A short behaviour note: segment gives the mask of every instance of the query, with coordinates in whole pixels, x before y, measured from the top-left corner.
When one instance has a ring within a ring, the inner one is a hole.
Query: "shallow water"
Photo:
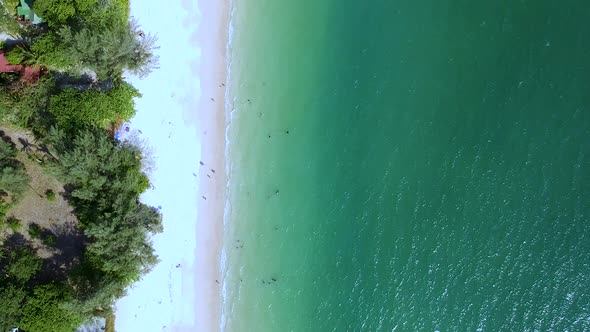
[[[589,216],[590,148],[590,4],[582,1],[498,1],[484,5],[468,1],[394,1],[311,1],[250,0],[235,2],[231,56],[230,192],[225,248],[227,252],[225,330],[236,331],[464,331],[590,330],[590,259]]]

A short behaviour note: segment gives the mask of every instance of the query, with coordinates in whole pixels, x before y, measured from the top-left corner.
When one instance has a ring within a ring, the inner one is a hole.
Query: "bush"
[[[56,195],[54,191],[50,189],[49,189],[45,191],[46,198],[50,201],[55,201],[56,199]]]
[[[0,221],[4,222],[4,219],[7,212],[10,208],[11,206],[3,201],[0,200]]]
[[[39,225],[33,223],[29,225],[28,232],[31,238],[35,239],[39,239],[41,236],[42,229],[41,228]]]
[[[102,128],[108,128],[115,120],[128,121],[135,113],[133,98],[142,96],[135,88],[125,82],[121,84],[117,84],[110,90],[105,92],[97,90],[78,91],[70,88],[64,90],[50,98],[49,111],[56,118],[58,126],[63,129],[69,131],[79,130],[87,126],[96,126]]]
[[[18,46],[5,53],[5,57],[9,64],[16,65],[22,64],[26,59],[27,58],[27,54],[25,50]]]
[[[3,285],[0,286],[0,331],[13,331],[13,327],[18,325],[18,322],[22,313],[22,306],[26,296],[26,291],[23,289],[14,285]]]
[[[39,136],[45,136],[49,128],[54,124],[54,120],[51,115],[47,110],[49,103],[49,98],[55,88],[55,80],[43,78],[34,85],[26,85],[20,89],[17,93],[12,94],[7,106],[13,109],[13,113],[16,118],[15,122],[21,127],[25,127],[30,129]]]
[[[12,252],[10,257],[10,261],[6,269],[6,272],[20,282],[25,283],[29,281],[41,268],[42,264],[42,260],[31,249],[23,248]]]
[[[9,193],[13,196],[13,200],[18,199],[27,187],[29,182],[29,178],[25,171],[24,166],[20,162],[15,159],[16,155],[16,152],[13,146],[3,140],[0,140],[0,190]]]
[[[28,332],[42,331],[65,332],[75,331],[84,321],[80,314],[68,308],[63,304],[69,300],[69,295],[61,289],[54,285],[48,285],[36,286],[33,290],[33,295],[28,298],[25,305],[22,310],[22,316],[19,327]]]
[[[56,247],[57,243],[57,239],[55,235],[53,234],[46,234],[48,235],[44,236],[42,240],[43,244],[49,247],[53,247],[52,248]]]
[[[6,0],[1,2],[3,2],[2,9],[0,12],[0,29],[4,32],[10,35],[17,35],[21,30],[20,26],[12,13],[16,11],[16,4],[13,6],[14,3],[18,3],[18,1],[12,0]],[[10,11],[6,11],[5,8],[11,9]]]
[[[22,227],[20,220],[14,217],[9,217],[6,222],[9,228],[14,232],[21,232],[19,231],[23,228]]]

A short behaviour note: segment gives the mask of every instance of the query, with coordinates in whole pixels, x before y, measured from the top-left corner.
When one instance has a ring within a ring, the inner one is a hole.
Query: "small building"
[[[11,72],[16,72],[20,73],[24,70],[24,66],[20,65],[13,65],[9,63],[5,56],[4,52],[0,50],[0,73]]]
[[[33,9],[31,8],[32,4],[32,0],[20,0],[20,4],[17,8],[17,16],[19,21],[24,23],[28,23],[37,24],[42,23],[42,19],[34,13]]]
[[[6,58],[4,52],[0,50],[0,73],[11,73],[9,72],[19,73],[21,82],[33,83],[39,80],[40,76],[44,75],[47,71],[46,67],[33,66],[15,65],[11,65]]]

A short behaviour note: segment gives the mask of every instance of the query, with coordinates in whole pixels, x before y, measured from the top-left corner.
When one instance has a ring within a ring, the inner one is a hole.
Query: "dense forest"
[[[17,15],[18,0],[3,0],[0,10],[0,30],[10,37],[0,45],[6,64],[0,74],[0,222],[0,331],[47,332],[70,332],[96,317],[107,318],[107,330],[112,330],[113,306],[129,287],[158,262],[149,238],[162,230],[161,215],[157,209],[140,203],[139,196],[151,186],[144,170],[144,153],[137,146],[116,140],[113,135],[120,125],[135,114],[133,99],[140,96],[139,91],[123,80],[123,73],[144,77],[157,67],[158,60],[154,53],[156,38],[143,32],[129,16],[129,0],[35,0],[30,7],[43,21],[35,24]]]

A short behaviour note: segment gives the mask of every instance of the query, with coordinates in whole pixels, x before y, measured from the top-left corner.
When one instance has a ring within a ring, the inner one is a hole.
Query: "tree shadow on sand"
[[[53,226],[52,229],[42,229],[40,236],[41,241],[48,247],[52,249],[52,255],[44,260],[41,274],[40,275],[40,280],[46,282],[53,280],[66,280],[73,270],[80,264],[84,249],[85,239],[83,232],[73,223],[66,223]]]
[[[12,148],[16,149],[16,145],[10,136],[6,135],[5,131],[1,130],[0,131],[0,138],[5,142],[11,146]]]
[[[40,228],[39,238],[44,246],[35,245],[34,241],[28,239],[19,233],[13,233],[4,241],[1,247],[4,252],[4,257],[0,258],[0,273],[5,274],[5,269],[9,262],[10,253],[25,249],[35,252],[39,255],[43,251],[52,253],[49,257],[43,259],[41,269],[37,275],[31,281],[31,285],[48,283],[57,280],[66,280],[71,276],[72,272],[80,263],[84,248],[84,238],[82,230],[64,225],[53,230]]]

